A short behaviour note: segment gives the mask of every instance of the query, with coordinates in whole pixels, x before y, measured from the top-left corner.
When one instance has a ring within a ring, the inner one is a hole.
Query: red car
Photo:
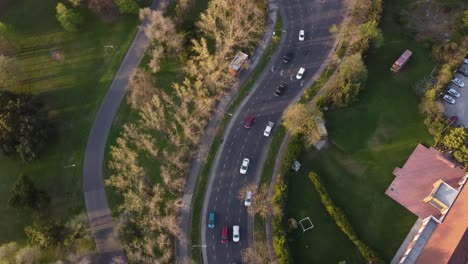
[[[245,124],[244,127],[249,129],[249,127],[250,129],[253,123],[254,119],[252,116],[251,116],[250,115],[247,119]]]
[[[229,239],[228,236],[228,227],[225,225],[222,226],[221,239],[221,243],[223,244],[227,244]]]
[[[451,120],[451,124],[455,126],[458,119],[458,117],[457,116],[453,116],[449,119]]]

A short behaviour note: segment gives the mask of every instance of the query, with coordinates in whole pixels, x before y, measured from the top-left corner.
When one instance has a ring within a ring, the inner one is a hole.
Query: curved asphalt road
[[[241,263],[241,251],[251,244],[253,237],[252,222],[242,201],[237,198],[239,190],[249,183],[257,181],[270,139],[263,136],[263,131],[268,120],[278,124],[283,111],[302,90],[325,60],[332,46],[333,40],[329,32],[331,24],[339,24],[343,17],[345,9],[342,4],[342,0],[280,0],[279,5],[283,23],[283,33],[280,48],[258,81],[253,91],[243,103],[233,118],[224,136],[223,144],[220,148],[211,173],[203,206],[201,226],[201,245],[203,245],[203,263]],[[220,243],[221,225],[228,225],[230,242],[226,246]],[[250,159],[250,166],[246,175],[240,175],[239,170],[242,160],[245,156]],[[240,225],[240,233],[241,241],[237,243],[232,242],[232,225]],[[207,228],[207,217],[209,212],[216,212],[216,227],[212,229]],[[285,94],[281,97],[274,96],[273,92],[280,83],[286,84],[287,88]],[[250,115],[255,117],[254,124],[250,130],[243,127],[245,118]],[[285,64],[281,64],[282,56],[287,52],[293,52],[294,56],[291,62]],[[295,76],[300,66],[306,69],[303,80],[296,80]],[[305,29],[305,42],[299,42],[298,34],[300,29]]]
[[[143,29],[147,21],[144,21],[141,25],[132,42],[101,104],[90,132],[85,152],[83,164],[83,188],[87,213],[99,258],[100,263],[112,263],[113,258],[119,257],[125,261],[125,255],[124,255],[117,231],[114,227],[111,213],[108,206],[104,188],[103,173],[103,163],[106,144],[109,132],[118,109],[128,86],[130,76],[134,69],[137,68],[149,44],[149,41],[144,34]],[[150,9],[155,9],[159,4],[160,0],[154,0]]]

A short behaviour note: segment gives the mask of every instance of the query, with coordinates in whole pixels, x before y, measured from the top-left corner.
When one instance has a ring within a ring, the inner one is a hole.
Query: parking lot
[[[447,89],[452,88],[456,90],[460,93],[460,97],[450,96],[456,100],[455,104],[451,104],[443,100],[444,106],[445,104],[445,109],[444,113],[447,118],[450,118],[457,115],[458,119],[455,125],[461,125],[468,128],[468,77],[463,76],[462,74],[458,72],[454,74],[454,78],[458,78],[465,84],[463,88],[460,87],[455,84],[451,83],[448,85]],[[463,64],[462,62],[461,68],[468,69],[468,64]]]

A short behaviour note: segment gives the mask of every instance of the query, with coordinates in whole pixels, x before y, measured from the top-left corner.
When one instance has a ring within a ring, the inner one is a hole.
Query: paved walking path
[[[130,46],[101,104],[90,132],[85,152],[83,163],[83,173],[82,177],[84,195],[87,213],[91,229],[99,256],[100,263],[112,263],[114,258],[126,259],[118,236],[118,232],[114,227],[112,215],[108,205],[104,188],[103,173],[103,164],[107,138],[115,116],[124,97],[129,81],[130,76],[134,69],[137,68],[150,42],[146,37],[143,31],[143,27],[148,21],[143,21]],[[154,0],[151,6],[151,10],[157,8],[159,4],[160,0]]]
[[[266,26],[266,30],[260,43],[250,59],[250,63],[248,68],[239,73],[239,80],[238,85],[233,86],[229,91],[217,105],[213,115],[208,124],[202,137],[195,157],[191,164],[191,168],[187,177],[182,201],[182,205],[180,216],[180,226],[187,239],[188,243],[184,243],[178,240],[176,242],[176,263],[185,263],[189,257],[191,247],[190,240],[192,219],[192,201],[198,178],[204,161],[213,142],[217,127],[225,114],[233,115],[225,112],[234,98],[238,91],[250,76],[259,62],[270,43],[272,38],[277,17],[278,6],[276,0],[269,0],[268,5],[268,22]],[[193,242],[198,244],[198,241]]]

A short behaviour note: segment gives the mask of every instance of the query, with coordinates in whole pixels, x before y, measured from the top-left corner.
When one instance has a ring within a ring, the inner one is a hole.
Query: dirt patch
[[[0,54],[3,55],[8,56],[12,56],[16,53],[16,49],[13,46],[8,40],[4,39],[0,39]]]
[[[421,40],[434,39],[432,40],[443,41],[449,39],[454,29],[453,25],[455,21],[459,16],[463,9],[456,9],[448,10],[434,1],[432,0],[416,1],[406,10],[402,11],[402,16],[407,23],[406,24],[408,29],[416,34],[416,39]]]
[[[391,129],[388,127],[381,125],[379,125],[371,136],[368,141],[368,148],[373,151],[377,151],[381,150],[384,145],[388,143],[393,133],[393,129]]]
[[[58,61],[62,61],[64,58],[63,54],[61,52],[54,50],[55,51],[50,51],[49,53],[51,58],[53,59],[51,60]]]

